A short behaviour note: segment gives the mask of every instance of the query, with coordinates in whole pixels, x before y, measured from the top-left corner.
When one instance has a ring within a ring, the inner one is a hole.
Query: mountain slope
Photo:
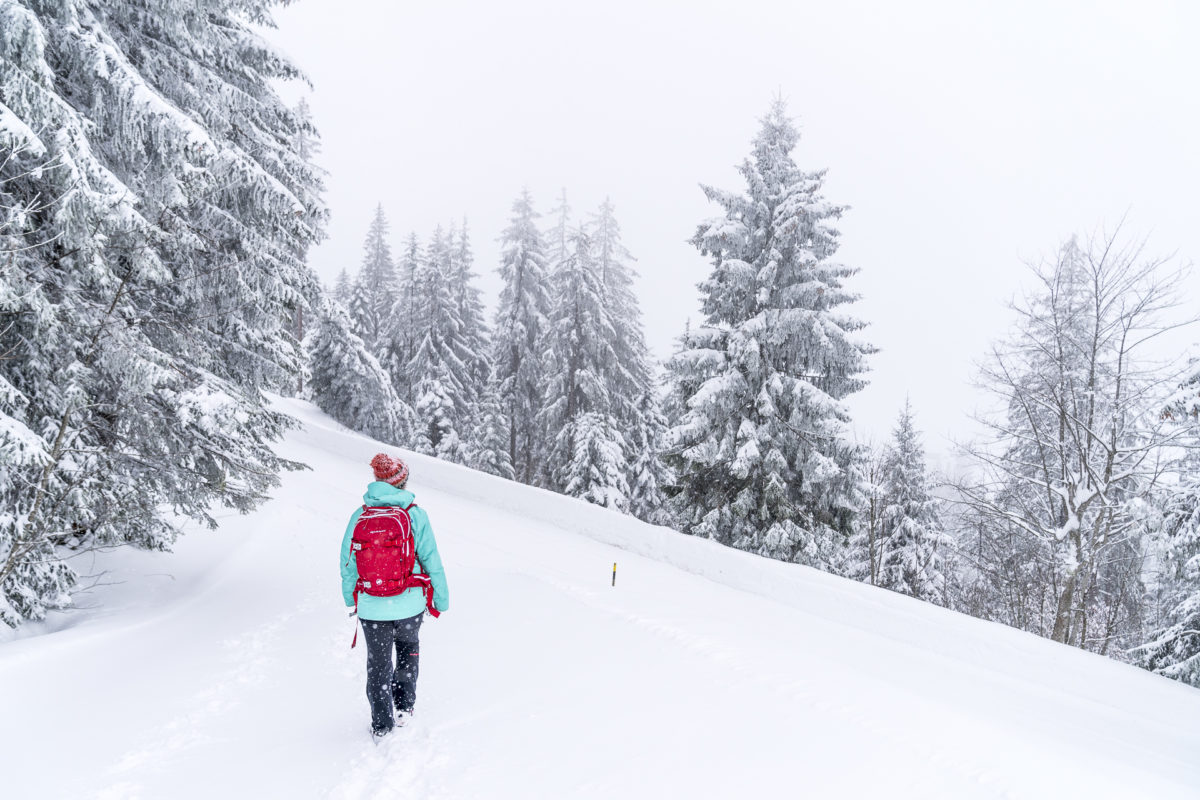
[[[305,403],[279,401],[306,424],[282,445],[283,455],[312,464],[313,470],[287,475],[274,500],[252,516],[225,518],[218,532],[193,531],[170,556],[120,552],[100,558],[105,584],[83,599],[95,609],[58,617],[38,635],[0,644],[0,782],[5,797],[208,798],[216,796],[522,798],[691,796],[960,798],[1200,797],[1200,692],[1109,660],[804,568],[768,561],[435,460],[411,455],[412,487],[431,519],[447,568],[453,607],[424,626],[417,718],[378,748],[369,744],[362,647],[349,650],[352,627],[340,602],[336,563],[341,532],[371,474],[366,461],[382,446],[345,431]]]

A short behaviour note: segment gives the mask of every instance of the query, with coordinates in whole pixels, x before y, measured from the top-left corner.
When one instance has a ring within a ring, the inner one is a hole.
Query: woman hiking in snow
[[[409,470],[402,460],[380,453],[370,461],[376,480],[368,484],[362,505],[352,515],[343,538],[340,557],[343,598],[347,606],[354,606],[363,630],[367,648],[367,696],[370,703],[372,736],[378,741],[413,712],[419,657],[418,634],[425,611],[436,617],[448,608],[448,590],[443,567],[425,510],[415,505],[415,497],[406,487]]]

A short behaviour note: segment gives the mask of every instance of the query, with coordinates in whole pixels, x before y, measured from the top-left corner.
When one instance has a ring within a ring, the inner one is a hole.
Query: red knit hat
[[[379,453],[373,457],[370,463],[376,479],[398,487],[404,484],[409,474],[409,469],[403,461],[383,453]]]

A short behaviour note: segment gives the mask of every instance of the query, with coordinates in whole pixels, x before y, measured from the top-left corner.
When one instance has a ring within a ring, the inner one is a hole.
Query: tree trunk
[[[1059,597],[1056,612],[1054,626],[1051,639],[1058,642],[1067,643],[1071,632],[1071,616],[1076,580],[1076,572],[1072,572],[1066,579],[1062,592]]]
[[[1074,623],[1071,628],[1075,638],[1071,643],[1081,648],[1085,648],[1087,635],[1087,596],[1091,586],[1091,570],[1089,565],[1085,564],[1079,568],[1080,577],[1078,581],[1077,593],[1080,600],[1074,613]]]

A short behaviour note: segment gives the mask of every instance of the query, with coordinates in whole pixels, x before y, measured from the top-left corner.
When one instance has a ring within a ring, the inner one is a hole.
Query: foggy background
[[[932,456],[975,431],[969,415],[980,403],[974,365],[1011,321],[1005,302],[1029,283],[1024,262],[1052,256],[1064,239],[1124,223],[1131,237],[1148,236],[1148,255],[1174,254],[1185,263],[1200,253],[1200,157],[1197,153],[1200,14],[1192,3],[1148,2],[859,3],[683,2],[408,2],[304,0],[278,11],[272,39],[305,70],[313,85],[286,88],[288,98],[307,97],[323,139],[319,164],[328,170],[329,238],[310,258],[327,286],[343,267],[356,271],[374,206],[384,204],[395,255],[410,230],[426,240],[435,226],[468,219],[481,283],[491,309],[498,293],[498,242],[515,196],[526,185],[546,215],[564,186],[578,222],[610,196],[641,277],[638,287],[649,344],[659,358],[667,357],[687,321],[700,322],[696,286],[710,266],[687,242],[700,222],[719,213],[698,188],[701,182],[740,192],[745,184],[735,171],[773,97],[782,95],[804,133],[794,156],[803,169],[827,168],[826,198],[851,207],[842,219],[839,260],[862,270],[850,285],[863,296],[850,312],[871,323],[864,336],[878,347],[867,389],[848,400],[859,436],[885,439],[908,393]],[[1191,307],[1198,306],[1200,283],[1193,273],[1184,291]],[[1173,349],[1198,336],[1192,331],[1169,342]]]

